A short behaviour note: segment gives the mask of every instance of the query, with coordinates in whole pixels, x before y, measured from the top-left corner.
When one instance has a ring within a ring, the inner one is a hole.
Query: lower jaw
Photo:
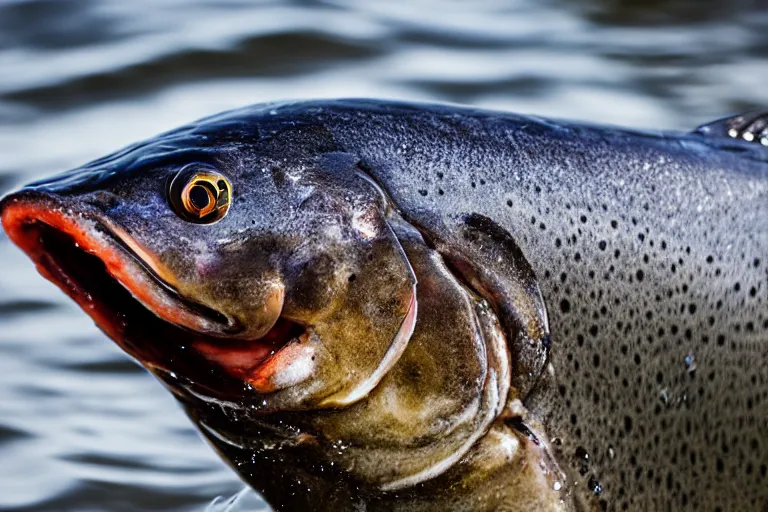
[[[301,332],[303,328],[282,318],[262,340],[251,341],[212,336],[187,329],[163,320],[138,301],[131,292],[111,275],[100,258],[85,251],[77,242],[75,237],[43,222],[33,220],[15,227],[14,240],[36,263],[41,274],[59,287],[75,301],[114,342],[170,386],[194,389],[197,394],[231,400],[242,400],[253,396],[253,391],[243,379],[237,365],[227,365],[225,360],[212,357],[212,351],[200,351],[200,346],[214,347],[217,354],[228,353],[236,359],[247,360],[250,367],[255,368]]]

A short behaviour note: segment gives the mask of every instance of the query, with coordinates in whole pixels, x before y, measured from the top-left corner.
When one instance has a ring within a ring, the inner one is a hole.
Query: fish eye
[[[182,168],[169,183],[168,196],[171,207],[181,218],[195,223],[208,224],[221,220],[227,213],[231,203],[231,185],[228,179],[216,170],[206,167],[195,166]]]

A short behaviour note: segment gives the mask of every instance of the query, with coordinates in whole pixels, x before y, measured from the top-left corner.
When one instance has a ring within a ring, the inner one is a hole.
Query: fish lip
[[[103,219],[103,215],[87,204],[72,205],[68,198],[32,189],[23,189],[0,199],[0,215],[7,236],[31,258],[41,274],[65,292],[92,318],[98,327],[130,355],[137,359],[178,394],[190,398],[190,390],[194,389],[196,394],[230,400],[240,400],[254,393],[240,376],[196,348],[201,342],[244,353],[250,349],[254,371],[268,361],[270,352],[276,354],[289,345],[297,331],[307,329],[303,325],[280,317],[273,328],[258,339],[239,339],[230,322],[222,323],[207,318],[201,329],[174,322],[137,297],[134,289],[110,271],[108,259],[117,257],[119,265],[129,266],[151,286],[159,287],[174,307],[202,307],[185,299],[167,283],[149,269],[147,265]],[[93,250],[92,244],[98,244],[98,250]],[[91,261],[100,267],[91,267]]]
[[[98,247],[100,251],[93,249],[87,252],[103,261],[102,252],[112,251],[117,263],[125,268],[122,278],[108,269],[108,274],[156,316],[175,325],[208,334],[231,335],[243,330],[238,322],[215,310],[186,298],[151,268],[110,225],[100,212],[94,208],[82,204],[72,205],[63,197],[35,189],[23,189],[0,200],[0,212],[4,229],[11,240],[23,250],[38,265],[40,256],[34,254],[36,250],[45,252],[40,241],[30,243],[29,239],[25,240],[23,232],[34,228],[35,224],[42,224],[73,237],[76,243]],[[147,303],[148,297],[170,306],[170,311],[177,310],[187,321],[175,322]],[[146,293],[138,288],[137,283],[125,277],[133,273],[145,282]],[[146,295],[143,300],[136,295]]]
[[[165,280],[146,262],[136,253],[124,239],[103,222],[97,219],[95,222],[94,229],[101,232],[124,251],[125,255],[129,258],[151,278],[160,289],[185,307],[206,318],[216,325],[222,326],[220,333],[225,334],[236,334],[244,330],[243,326],[236,320],[214,309],[186,298],[178,290]],[[121,282],[116,279],[121,285],[126,286]]]

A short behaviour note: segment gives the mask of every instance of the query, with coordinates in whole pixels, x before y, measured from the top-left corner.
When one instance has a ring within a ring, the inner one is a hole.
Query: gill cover
[[[305,326],[305,333],[276,354],[249,378],[256,391],[269,394],[260,407],[266,410],[280,410],[343,407],[366,397],[399,359],[406,347],[415,326],[418,304],[416,294],[416,278],[400,243],[385,219],[387,207],[382,196],[354,173],[354,160],[342,153],[329,153],[305,162],[300,170],[289,171],[278,165],[268,170],[276,190],[285,206],[286,222],[293,236],[291,245],[272,258],[281,260],[285,298],[281,316]]]
[[[334,181],[345,175],[344,186],[362,186],[380,197],[381,217],[356,212],[351,222],[369,233],[387,231],[406,262],[416,285],[408,318],[396,335],[402,353],[385,365],[376,386],[367,386],[351,400],[325,400],[318,405],[323,411],[251,417],[255,431],[243,433],[241,424],[233,431],[214,419],[205,424],[216,440],[258,455],[265,437],[270,445],[280,447],[276,454],[284,465],[290,461],[293,449],[306,455],[317,450],[327,472],[337,471],[380,492],[400,492],[443,476],[468,456],[495,423],[506,443],[518,434],[499,423],[509,415],[519,417],[520,405],[510,412],[508,404],[517,402],[532,387],[545,361],[549,335],[545,310],[533,272],[510,235],[480,216],[467,216],[455,231],[444,230],[440,236],[418,224],[408,222],[381,186],[370,178],[351,155],[335,154],[321,160],[325,169],[333,172]],[[327,329],[343,336],[369,337],[369,330],[344,331],[349,326],[369,326],[370,309],[347,307],[340,309],[340,316],[326,316]],[[387,300],[379,292],[382,282],[375,288],[363,288],[368,301]],[[373,259],[381,277],[390,261],[383,252]],[[371,218],[381,219],[375,230],[371,230]],[[356,347],[353,339],[347,338],[347,348]],[[305,474],[306,468],[294,467],[293,471]],[[303,295],[294,293],[289,285],[286,296]],[[369,282],[356,278],[352,285]],[[536,458],[529,449],[524,456]],[[255,445],[247,439],[261,439]],[[526,372],[520,378],[514,371]],[[356,321],[337,321],[357,317]],[[542,478],[535,470],[533,478]],[[552,492],[548,485],[543,494]]]

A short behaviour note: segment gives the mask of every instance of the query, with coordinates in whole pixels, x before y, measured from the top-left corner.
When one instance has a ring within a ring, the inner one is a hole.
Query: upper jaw
[[[55,232],[70,238],[77,248],[101,260],[108,274],[127,290],[134,298],[160,318],[175,325],[208,335],[226,335],[238,329],[237,324],[220,313],[182,297],[162,275],[169,276],[138,242],[116,227],[95,208],[64,197],[36,190],[25,189],[4,198],[0,204],[0,213],[4,230],[12,241],[32,259],[42,273],[60,287],[88,312],[91,306],[83,303],[88,301],[88,290],[83,290],[69,279],[57,260],[58,255],[45,244],[51,240],[46,235]]]
[[[258,390],[248,384],[248,375],[266,365],[271,356],[279,354],[297,332],[298,326],[279,324],[258,339],[243,339],[243,328],[225,315],[182,296],[172,285],[172,274],[165,269],[134,239],[104,216],[98,209],[86,203],[46,192],[25,189],[0,200],[0,215],[4,229],[11,240],[31,258],[41,274],[59,287],[77,303],[109,337],[164,381],[177,394],[194,389],[198,395],[239,399]]]

